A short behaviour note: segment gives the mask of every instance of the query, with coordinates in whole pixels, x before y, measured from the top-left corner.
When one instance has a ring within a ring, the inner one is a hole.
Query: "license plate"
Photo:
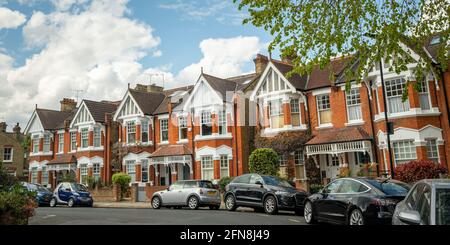
[[[214,191],[208,191],[208,193],[206,193],[210,196],[215,196],[216,194],[216,192]]]

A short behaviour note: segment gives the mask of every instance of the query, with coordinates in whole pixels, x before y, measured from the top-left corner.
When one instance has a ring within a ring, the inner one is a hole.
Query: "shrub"
[[[128,175],[128,174],[121,172],[119,173],[117,173],[112,176],[112,180],[113,184],[115,184],[119,185],[120,189],[120,198],[123,199],[124,194],[127,193],[129,186],[130,181],[131,183],[131,176]]]
[[[94,189],[96,185],[96,181],[94,177],[90,176],[89,175],[86,179],[86,182],[89,189]]]
[[[279,158],[277,153],[272,149],[266,148],[261,148],[254,150],[251,154],[249,158],[249,171],[252,173],[256,173],[266,175],[277,175],[278,170],[279,166],[278,167],[279,161],[278,163]]]
[[[225,186],[229,184],[234,178],[232,177],[224,177],[220,179],[219,182],[219,187],[221,191],[224,191],[225,190]]]
[[[444,165],[440,165],[432,161],[422,160],[415,160],[417,161],[412,161],[408,163],[400,165],[395,168],[395,179],[408,183],[413,183],[422,179],[429,179],[440,178],[440,174],[447,174],[447,169]]]

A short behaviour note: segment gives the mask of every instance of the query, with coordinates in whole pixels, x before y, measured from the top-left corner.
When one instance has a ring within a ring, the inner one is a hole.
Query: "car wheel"
[[[211,210],[217,210],[221,207],[218,205],[210,205],[209,208]]]
[[[74,205],[75,203],[73,198],[70,198],[68,201],[67,205],[69,206],[67,207],[74,207]]]
[[[189,196],[188,203],[188,207],[193,210],[198,209],[199,207],[199,202],[197,197],[195,196],[191,196],[190,198]]]
[[[155,209],[160,209],[161,207],[161,198],[157,196],[155,197],[153,197],[152,202],[152,208]]]
[[[303,216],[304,214],[304,209],[295,209],[295,214],[299,216]]]
[[[355,208],[357,209],[352,210],[350,214],[349,221],[349,225],[363,225],[365,224],[364,219],[364,217],[362,213],[359,209]]]
[[[51,207],[55,207],[57,205],[57,201],[56,198],[52,198],[50,201],[49,206]]]
[[[304,211],[304,218],[306,222],[306,223],[311,224],[316,223],[316,222],[315,218],[313,214],[313,210],[312,203],[309,201],[308,200],[305,204]]]
[[[277,202],[274,196],[269,196],[266,198],[265,199],[263,204],[265,213],[269,214],[270,215],[276,214],[278,211]]]
[[[231,195],[226,196],[225,202],[225,206],[228,211],[235,211],[237,207],[236,202],[236,201],[233,195],[229,194]]]

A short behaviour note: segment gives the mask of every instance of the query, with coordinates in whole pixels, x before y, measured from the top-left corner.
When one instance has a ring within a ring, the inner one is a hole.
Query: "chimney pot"
[[[267,65],[269,61],[268,57],[261,54],[257,54],[256,58],[253,60],[255,64],[255,72],[258,74],[262,74],[262,73]]]
[[[74,99],[64,98],[60,101],[61,109],[59,109],[63,112],[69,112],[73,111],[76,107],[77,103]]]

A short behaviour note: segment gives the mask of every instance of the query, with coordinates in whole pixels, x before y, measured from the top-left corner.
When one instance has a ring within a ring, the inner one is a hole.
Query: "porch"
[[[51,189],[55,188],[58,184],[65,181],[69,181],[69,179],[74,178],[70,181],[75,181],[76,177],[77,167],[77,160],[75,156],[71,155],[60,155],[46,164],[46,168],[41,171],[46,171],[48,172],[41,175],[47,175],[47,187]]]

